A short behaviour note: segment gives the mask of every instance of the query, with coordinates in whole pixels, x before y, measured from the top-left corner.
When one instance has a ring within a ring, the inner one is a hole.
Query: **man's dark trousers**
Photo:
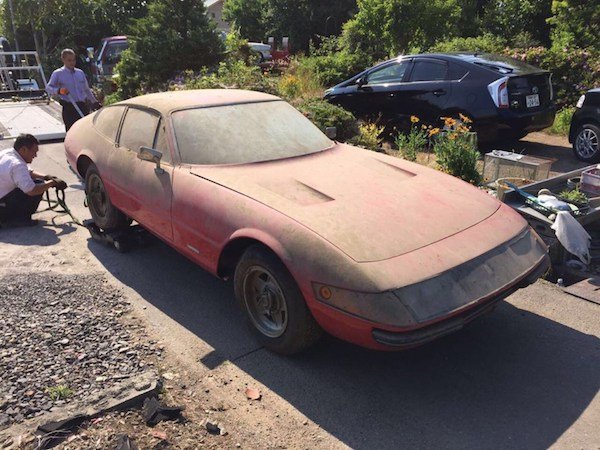
[[[61,100],[60,103],[62,106],[62,116],[67,132],[75,122],[81,118],[79,114],[73,105],[73,104],[67,101]],[[81,112],[85,115],[89,114],[90,110],[89,105],[85,102],[76,102],[77,106],[80,108]]]
[[[25,193],[21,189],[16,188],[0,200],[0,221],[5,222],[13,222],[26,221],[31,219],[32,214],[36,212],[42,198],[42,194],[35,196],[31,196]]]

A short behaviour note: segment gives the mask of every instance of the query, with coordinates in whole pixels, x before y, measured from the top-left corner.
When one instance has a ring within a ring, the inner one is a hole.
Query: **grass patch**
[[[565,136],[568,135],[569,130],[572,117],[575,111],[575,107],[567,107],[558,111],[555,118],[553,125],[546,130],[548,132],[552,134]]]

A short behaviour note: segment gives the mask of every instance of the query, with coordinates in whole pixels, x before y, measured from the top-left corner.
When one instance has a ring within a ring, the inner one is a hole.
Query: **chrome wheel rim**
[[[268,270],[261,266],[251,266],[246,272],[243,281],[243,299],[251,321],[254,326],[264,335],[271,338],[276,338],[280,336],[285,332],[288,321],[288,314],[286,300],[282,290],[276,279]]]
[[[108,200],[104,186],[100,177],[96,175],[92,175],[88,182],[88,193],[87,191],[89,205],[93,212],[100,217],[105,217],[107,212],[108,206]]]
[[[588,128],[584,128],[578,135],[576,141],[576,150],[579,155],[584,158],[590,158],[596,155],[599,149],[599,137],[593,130]]]

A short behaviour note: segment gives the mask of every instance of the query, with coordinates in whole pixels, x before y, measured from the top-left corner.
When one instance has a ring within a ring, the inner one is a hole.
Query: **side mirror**
[[[138,158],[145,161],[154,162],[156,165],[155,172],[160,175],[165,171],[161,168],[160,163],[162,157],[162,153],[154,149],[147,147],[141,146],[138,153]]]
[[[366,75],[358,78],[355,83],[359,88],[367,84],[367,79]]]
[[[337,129],[334,125],[333,127],[327,127],[325,131],[326,136],[330,139],[335,139],[337,135]]]

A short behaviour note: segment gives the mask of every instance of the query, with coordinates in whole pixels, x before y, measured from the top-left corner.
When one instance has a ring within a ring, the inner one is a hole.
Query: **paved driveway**
[[[303,442],[288,443],[284,438],[306,418],[321,430],[320,448],[500,448],[600,448],[600,306],[569,296],[543,280],[514,294],[491,314],[477,321],[465,330],[421,348],[401,353],[374,353],[327,337],[308,353],[292,358],[279,357],[260,348],[244,326],[243,317],[234,301],[231,284],[213,278],[162,243],[123,255],[90,240],[85,230],[69,230],[48,224],[25,234],[0,230],[0,261],[4,267],[22,257],[19,252],[26,243],[28,252],[53,252],[59,256],[67,252],[81,264],[94,265],[126,289],[140,312],[163,341],[191,366],[197,366],[205,373],[236,372],[259,382],[277,402],[260,417],[259,433],[265,423],[273,425],[274,442],[284,442],[288,447],[303,448]],[[33,167],[64,177],[70,185],[67,199],[81,218],[90,217],[82,205],[83,193],[75,176],[67,170],[61,143],[44,145]],[[293,419],[283,423],[279,418],[283,409]],[[568,158],[568,149],[562,148],[556,156]]]

